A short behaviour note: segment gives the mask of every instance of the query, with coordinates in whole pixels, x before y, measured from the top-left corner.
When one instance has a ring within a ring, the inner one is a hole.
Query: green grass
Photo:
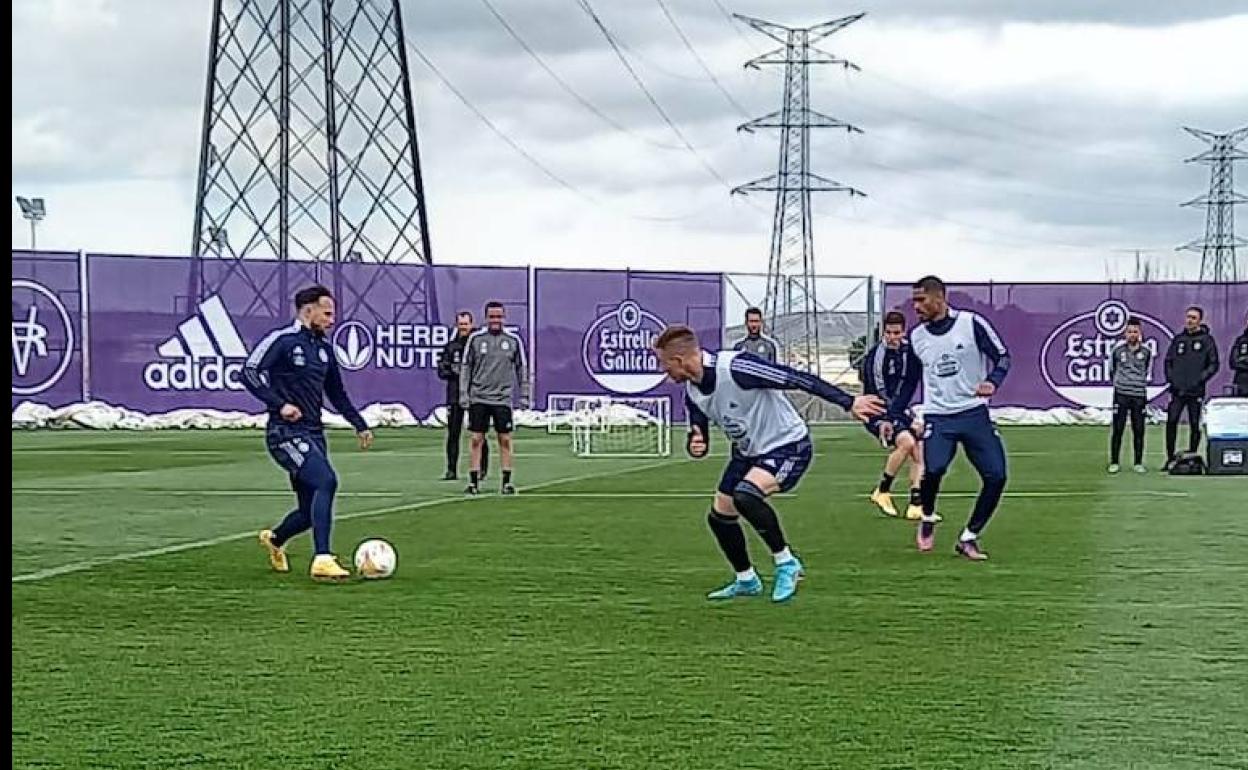
[[[517,478],[527,495],[461,501],[458,486],[438,482],[441,435],[427,431],[383,431],[374,453],[356,453],[347,434],[331,437],[343,488],[335,539],[344,557],[365,536],[386,536],[401,552],[394,580],[326,587],[307,580],[308,540],[293,544],[293,574],[272,575],[250,534],[286,512],[282,478],[254,433],[13,433],[12,760],[21,768],[520,768],[1203,768],[1248,767],[1248,480],[1105,476],[1102,429],[1009,429],[1010,494],[984,540],[993,560],[973,565],[952,558],[951,546],[977,488],[962,459],[948,482],[936,554],[914,553],[911,525],[874,516],[865,499],[882,459],[860,429],[819,430],[817,462],[797,493],[776,504],[810,575],[793,604],[777,607],[762,599],[710,606],[702,594],[729,577],[703,521],[720,462],[576,461],[560,439],[523,432]],[[117,557],[205,540],[217,545],[132,559]],[[32,580],[22,578],[59,567],[84,569]]]

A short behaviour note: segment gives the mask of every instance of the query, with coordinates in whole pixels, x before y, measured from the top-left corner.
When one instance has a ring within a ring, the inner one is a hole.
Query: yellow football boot
[[[872,492],[870,498],[871,502],[878,506],[880,510],[884,515],[892,517],[897,517],[898,513],[895,507],[890,493],[886,492],[881,492],[878,488]]]
[[[284,573],[289,572],[289,563],[283,547],[280,547],[273,544],[274,533],[270,530],[265,529],[259,533],[259,541],[263,547],[267,550],[269,562],[271,567],[275,572]]]
[[[350,572],[345,569],[338,563],[333,555],[327,554],[321,554],[314,557],[310,571],[312,579],[320,581],[342,581],[350,578]]]

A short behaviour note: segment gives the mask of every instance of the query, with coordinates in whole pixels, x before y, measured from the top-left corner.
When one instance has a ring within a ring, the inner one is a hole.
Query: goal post
[[[578,396],[573,399],[571,412],[567,417],[572,435],[573,452],[577,457],[594,458],[621,458],[668,457],[671,453],[671,398],[667,397],[597,396]]]

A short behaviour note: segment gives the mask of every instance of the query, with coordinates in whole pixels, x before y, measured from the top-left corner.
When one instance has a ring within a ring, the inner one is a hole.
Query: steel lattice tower
[[[812,128],[834,128],[861,133],[860,129],[811,109],[809,97],[809,64],[836,64],[857,70],[856,66],[812,45],[864,17],[862,13],[804,28],[789,27],[741,15],[733,16],[782,45],[745,63],[746,67],[758,68],[764,65],[785,65],[783,108],[739,126],[738,130],[751,131],[757,128],[780,128],[779,164],[776,173],[735,188],[733,193],[776,192],[764,313],[773,336],[777,339],[789,364],[800,363],[816,374],[820,372],[818,314],[811,211],[811,192],[842,192],[861,196],[863,192],[810,172],[810,132]]]
[[[189,286],[192,299],[215,293],[227,282],[245,282],[253,291],[252,313],[286,308],[270,308],[275,294],[285,304],[290,276],[333,284],[348,312],[367,299],[368,289],[380,281],[394,281],[402,298],[394,307],[373,309],[391,320],[428,320],[427,270],[378,270],[371,273],[368,285],[341,286],[341,263],[432,264],[405,41],[399,0],[215,0],[191,252],[197,264]],[[201,269],[209,257],[234,261],[229,270]],[[259,260],[281,262],[277,272],[248,269]]]
[[[1210,192],[1180,205],[1187,206],[1203,206],[1206,210],[1206,229],[1204,237],[1180,246],[1180,250],[1199,251],[1201,255],[1200,281],[1225,282],[1237,281],[1240,274],[1236,251],[1237,247],[1248,246],[1248,242],[1234,235],[1234,205],[1248,202],[1248,198],[1233,189],[1233,161],[1248,159],[1248,154],[1238,149],[1238,144],[1248,137],[1248,125],[1233,132],[1221,134],[1185,127],[1185,131],[1209,144],[1209,149],[1185,161],[1190,163],[1195,162],[1211,164]]]

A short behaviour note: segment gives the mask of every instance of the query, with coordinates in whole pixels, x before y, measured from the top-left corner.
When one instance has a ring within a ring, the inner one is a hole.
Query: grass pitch
[[[977,486],[963,458],[947,481],[936,553],[916,554],[911,525],[877,516],[866,500],[883,458],[860,428],[818,429],[816,462],[797,492],[776,503],[809,577],[787,607],[761,599],[711,606],[702,595],[730,577],[703,520],[722,461],[588,461],[572,458],[563,437],[520,433],[516,498],[461,499],[461,484],[441,483],[441,433],[383,430],[373,453],[357,453],[348,433],[330,434],[342,488],[334,540],[343,559],[365,537],[387,537],[400,551],[399,573],[390,581],[329,586],[307,580],[308,538],[292,543],[292,574],[271,575],[253,533],[284,515],[291,498],[258,433],[13,433],[12,761],[19,768],[698,768],[1246,768],[1248,760],[1248,480],[1104,474],[1106,431],[1087,428],[1007,428],[1011,478],[1004,505],[983,539],[992,561],[974,565],[952,558],[952,546]],[[751,532],[751,547],[767,578],[766,554]]]

